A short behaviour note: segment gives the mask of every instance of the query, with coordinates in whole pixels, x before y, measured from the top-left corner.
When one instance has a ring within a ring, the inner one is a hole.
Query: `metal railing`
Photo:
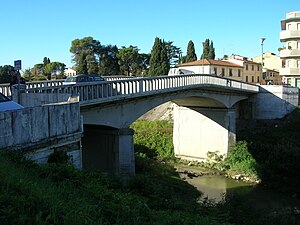
[[[27,88],[25,93],[46,93],[69,94],[79,97],[81,104],[88,103],[95,100],[98,102],[108,101],[112,99],[116,99],[120,97],[135,97],[173,91],[191,89],[189,88],[211,87],[225,89],[230,89],[233,91],[243,91],[252,93],[256,93],[260,90],[258,86],[234,80],[210,75],[178,75],[174,76],[162,76],[142,78],[123,79],[119,80],[102,82],[85,83],[73,85],[47,86],[38,88]]]

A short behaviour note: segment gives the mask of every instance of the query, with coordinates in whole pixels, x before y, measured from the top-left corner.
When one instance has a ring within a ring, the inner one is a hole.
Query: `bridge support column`
[[[109,173],[125,179],[134,176],[135,174],[134,147],[133,138],[134,133],[133,129],[127,128],[123,128],[119,129],[107,127],[96,125],[84,125],[84,136],[82,139],[82,148],[83,168],[86,169],[98,170],[100,171]]]
[[[115,150],[116,148],[116,175],[123,178],[131,177],[135,175],[135,169],[134,148],[134,143],[133,138],[134,130],[130,128],[123,128],[118,130],[118,135],[116,136],[117,144]]]
[[[175,156],[188,159],[201,161],[207,158],[207,152],[220,152],[217,154],[226,154],[230,146],[235,143],[236,137],[236,127],[235,110],[233,109],[202,108],[194,107],[187,108],[187,107],[178,106],[174,108],[174,121],[173,140]]]

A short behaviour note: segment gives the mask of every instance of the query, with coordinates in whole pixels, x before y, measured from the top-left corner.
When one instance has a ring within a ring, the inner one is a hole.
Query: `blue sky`
[[[221,57],[225,54],[229,55],[233,53],[251,58],[261,54],[260,38],[265,36],[264,51],[270,51],[278,54],[278,48],[283,45],[279,40],[279,34],[281,30],[280,21],[285,18],[287,12],[300,10],[299,0],[259,0],[245,1],[233,0],[225,1],[219,0],[213,1],[189,0],[185,1],[179,0],[101,0],[53,0],[49,1],[31,0],[0,0],[1,5],[0,22],[0,66],[14,64],[14,60],[22,59],[22,69],[32,68],[36,64],[42,62],[44,57],[49,57],[51,61],[57,61],[65,63],[68,67],[73,65],[72,60],[72,55],[69,50],[74,39],[90,36],[100,41],[102,45],[112,44],[119,47],[133,45],[138,47],[141,53],[150,53],[156,36],[167,41],[173,41],[174,45],[180,47],[185,55],[189,39],[194,42],[197,56],[200,57],[202,50],[201,42],[208,38],[213,41],[217,57]]]

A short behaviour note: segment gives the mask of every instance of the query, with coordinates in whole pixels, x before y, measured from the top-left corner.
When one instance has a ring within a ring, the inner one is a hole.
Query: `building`
[[[249,58],[233,54],[232,55],[228,57],[225,61],[233,63],[238,65],[242,67],[243,69],[241,79],[241,81],[245,81],[243,82],[258,84],[262,82],[262,70],[261,63],[258,63],[247,59]]]
[[[282,84],[282,78],[279,74],[279,71],[281,67],[281,60],[279,56],[274,53],[270,52],[267,52],[263,53],[263,81],[260,83],[265,84],[269,83],[278,85]],[[262,55],[255,57],[252,58],[252,62],[253,61],[257,63],[262,63]]]
[[[237,80],[242,80],[242,73],[243,67],[239,65],[230,62],[219,60],[207,59],[203,59],[205,60],[199,60],[191,62],[184,63],[179,65],[177,65],[177,68],[173,68],[169,70],[169,75],[184,74],[210,74],[231,78]]]
[[[64,75],[67,76],[75,76],[76,74],[76,70],[75,69],[70,67],[71,68],[66,68],[64,71]]]
[[[280,41],[284,43],[284,47],[280,50],[280,56],[282,63],[280,71],[280,75],[281,75],[284,82],[291,85],[296,87],[300,87],[300,11],[293,11],[295,12],[290,12],[286,14],[286,18],[281,21]]]

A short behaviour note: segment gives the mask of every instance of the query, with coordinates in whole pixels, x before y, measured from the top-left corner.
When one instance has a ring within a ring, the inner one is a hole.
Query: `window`
[[[297,42],[297,49],[300,49],[300,42]]]
[[[257,71],[261,70],[260,69],[260,66],[257,66]]]
[[[246,70],[248,70],[248,64],[246,64]]]
[[[222,68],[222,75],[225,76],[225,68]]]
[[[217,67],[214,67],[214,74],[217,75]]]
[[[291,24],[288,24],[287,30],[291,30]]]
[[[246,76],[246,82],[248,82],[248,76]]]
[[[297,68],[300,68],[300,60],[297,60]]]
[[[289,60],[286,60],[286,64],[285,67],[288,68],[289,68]]]
[[[300,23],[297,23],[297,30],[300,30]]]
[[[259,83],[259,75],[257,78],[257,83]]]
[[[232,69],[230,67],[229,72],[229,76],[233,76]]]
[[[252,65],[252,71],[254,71],[254,65]]]
[[[238,69],[238,77],[241,77],[241,71],[242,70]]]
[[[253,78],[251,80],[253,84],[254,81],[254,76],[250,77]]]
[[[300,79],[298,78],[296,78],[296,87],[300,88],[298,87],[300,87]]]

